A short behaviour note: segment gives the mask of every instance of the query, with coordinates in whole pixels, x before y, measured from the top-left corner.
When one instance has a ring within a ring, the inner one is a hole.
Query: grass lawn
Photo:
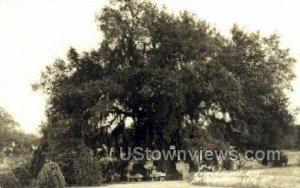
[[[225,186],[255,188],[300,188],[300,151],[285,151],[289,159],[289,165],[285,167],[278,167],[268,168],[258,164],[257,162],[251,162],[252,169],[248,170],[233,171],[215,172],[208,172],[200,174],[196,174],[194,178],[193,183],[200,185]]]
[[[287,154],[289,159],[289,165],[285,167],[279,167],[269,168],[265,167],[254,161],[250,162],[247,164],[253,168],[249,170],[232,171],[214,172],[207,172],[198,177],[195,175],[193,184],[188,182],[180,181],[158,181],[150,182],[152,181],[142,182],[125,182],[123,183],[107,184],[100,187],[107,188],[194,188],[198,187],[205,188],[219,188],[223,187],[246,188],[300,188],[300,151],[285,151],[285,154]]]
[[[218,172],[206,173],[204,177],[206,184],[192,184],[188,182],[180,181],[158,181],[150,182],[152,181],[142,182],[125,182],[123,183],[107,184],[100,187],[107,188],[195,188],[199,187],[204,188],[226,188],[230,187],[235,188],[300,188],[300,166],[286,166],[288,167],[272,168],[263,168],[250,170],[231,172]]]
[[[219,187],[256,188],[300,188],[300,151],[285,151],[285,154],[287,154],[289,159],[289,165],[285,167],[280,167],[268,168],[259,164],[254,161],[248,163],[252,166],[252,169],[248,170],[216,172],[206,173],[201,177],[201,181],[204,181],[205,183],[200,183],[192,184],[187,182],[181,181],[145,182],[127,183],[111,184],[102,186],[102,187],[113,188],[178,188],[215,187]]]
[[[273,168],[258,169],[248,170],[244,170],[232,172],[210,172],[204,173],[194,177],[194,183],[197,185],[201,185],[224,186],[236,187],[263,188],[300,188],[300,166],[287,166],[289,167]]]

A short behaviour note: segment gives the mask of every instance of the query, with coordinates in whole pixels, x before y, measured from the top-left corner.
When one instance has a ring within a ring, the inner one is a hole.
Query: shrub
[[[54,162],[48,161],[47,161],[42,168],[39,174],[38,175],[37,182],[40,188],[60,188],[64,187],[65,183],[65,180],[63,175],[60,169],[58,164]]]
[[[65,176],[66,183],[69,185],[83,185],[87,186],[92,185],[100,185],[102,181],[100,163],[97,159],[93,154],[91,150],[85,146],[80,145],[76,148],[75,149],[71,148],[58,156],[55,159],[59,164]]]
[[[114,182],[118,181],[122,179],[125,180],[126,178],[126,168],[128,163],[127,161],[119,160],[115,158],[109,157],[102,157],[100,160],[102,176],[104,182]]]
[[[0,174],[0,187],[3,188],[19,188],[21,187],[18,180],[13,173],[10,173],[6,174]]]
[[[15,168],[13,171],[15,175],[19,181],[19,183],[23,186],[27,186],[29,185],[32,178],[31,174],[30,173],[30,165],[27,163],[23,165]]]
[[[100,185],[102,181],[100,163],[97,159],[97,158],[93,156],[93,154],[91,150],[87,150],[87,151],[82,153],[74,162],[74,171],[76,178],[76,184],[79,185],[84,185],[88,186],[93,185]]]
[[[282,151],[280,151],[280,157],[279,159],[275,158],[274,159],[269,156],[270,157],[269,160],[266,156],[261,162],[262,164],[266,166],[273,167],[287,166],[288,162],[288,156]]]
[[[288,164],[288,156],[284,154],[282,154],[279,160],[275,160],[274,162],[274,166],[278,167],[279,166],[287,166]]]
[[[114,158],[104,157],[106,158],[102,158],[100,159],[101,167],[101,171],[103,175],[102,177],[104,182],[111,182],[112,180],[112,176],[117,173],[116,172],[115,168],[116,166],[116,162],[112,159]]]

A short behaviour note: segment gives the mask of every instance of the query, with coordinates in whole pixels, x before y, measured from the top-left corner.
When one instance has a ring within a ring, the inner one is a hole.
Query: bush
[[[74,161],[74,172],[76,175],[76,184],[79,185],[84,185],[88,186],[93,185],[100,185],[102,181],[101,174],[100,162],[94,157],[92,152],[91,150],[87,150],[87,151],[82,153],[82,155]]]
[[[10,174],[0,174],[0,187],[3,188],[19,188],[21,187],[18,180],[13,173],[8,173]]]
[[[13,171],[15,175],[19,181],[19,183],[23,186],[27,186],[29,185],[32,178],[31,174],[30,173],[30,166],[28,163],[21,166],[17,167],[13,170]]]
[[[90,149],[84,146],[81,145],[74,149],[71,148],[65,152],[56,157],[55,159],[61,167],[62,170],[65,177],[66,183],[69,185],[83,185],[87,186],[94,185],[100,185],[102,181],[100,163],[94,155]]]
[[[279,159],[275,158],[273,159],[270,155],[269,158],[270,156],[269,160],[266,156],[261,162],[262,164],[263,165],[271,167],[274,167],[287,166],[288,162],[288,156],[282,151],[280,151],[280,157]]]
[[[60,169],[58,164],[54,162],[48,161],[47,161],[42,168],[39,174],[38,175],[37,182],[40,188],[61,188],[65,186],[65,180],[63,175]]]
[[[276,167],[287,166],[288,162],[288,156],[284,154],[282,154],[280,158],[280,159],[267,161],[269,162],[267,163],[269,167]]]
[[[100,159],[100,160],[102,176],[104,182],[114,182],[122,180],[120,179],[125,180],[126,178],[126,169],[128,162],[126,161],[118,160],[114,158],[108,157],[104,157]]]

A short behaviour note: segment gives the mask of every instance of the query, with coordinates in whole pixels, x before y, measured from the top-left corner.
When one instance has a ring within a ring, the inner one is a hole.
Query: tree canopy
[[[80,54],[74,48],[70,48],[66,60],[58,59],[43,72],[40,81],[34,85],[34,89],[40,89],[49,96],[47,112],[48,121],[43,130],[49,153],[54,156],[68,148],[82,143],[95,151],[100,147],[139,146],[166,150],[171,144],[178,148],[217,147],[234,146],[241,150],[254,149],[279,148],[293,121],[293,117],[288,107],[287,91],[291,90],[291,81],[294,77],[293,68],[295,61],[289,54],[289,50],[280,48],[279,36],[275,35],[264,37],[258,32],[250,33],[234,24],[230,37],[225,37],[207,22],[186,11],[173,15],[165,8],[160,8],[149,1],[135,0],[112,0],[97,16],[97,23],[103,35],[99,49],[86,51]]]

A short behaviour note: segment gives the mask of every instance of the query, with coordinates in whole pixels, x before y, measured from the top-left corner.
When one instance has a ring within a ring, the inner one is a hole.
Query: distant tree
[[[288,109],[288,99],[285,93],[291,89],[290,82],[294,76],[292,70],[295,60],[291,58],[287,50],[281,49],[279,45],[279,38],[275,35],[268,37],[262,37],[257,33],[247,33],[237,26],[233,26],[231,38],[225,38],[206,22],[198,19],[192,14],[185,11],[178,15],[170,14],[165,8],[161,9],[149,1],[135,0],[112,0],[97,17],[98,23],[103,35],[100,48],[79,54],[73,47],[68,51],[68,62],[58,59],[43,72],[40,82],[34,85],[34,89],[40,89],[49,96],[47,113],[48,121],[44,134],[45,144],[52,155],[57,155],[68,147],[73,147],[82,141],[93,150],[122,146],[138,146],[156,149],[168,149],[172,144],[178,149],[203,147],[226,148],[232,144],[241,150],[250,149],[278,148],[287,133],[286,128],[292,124],[293,118]],[[165,171],[170,170],[168,165],[163,165]],[[172,170],[176,165],[172,163]]]
[[[6,155],[3,156],[10,155],[10,153],[13,157],[17,157],[22,156],[25,158],[27,157],[27,158],[33,153],[34,147],[38,145],[38,140],[37,136],[23,133],[20,129],[20,125],[13,118],[5,109],[0,107],[0,152],[2,152]],[[14,162],[17,163],[17,161]]]
[[[2,148],[9,145],[11,146],[13,139],[12,137],[15,132],[17,132],[17,130],[19,127],[19,125],[13,118],[4,108],[0,107],[0,150],[4,149]]]

